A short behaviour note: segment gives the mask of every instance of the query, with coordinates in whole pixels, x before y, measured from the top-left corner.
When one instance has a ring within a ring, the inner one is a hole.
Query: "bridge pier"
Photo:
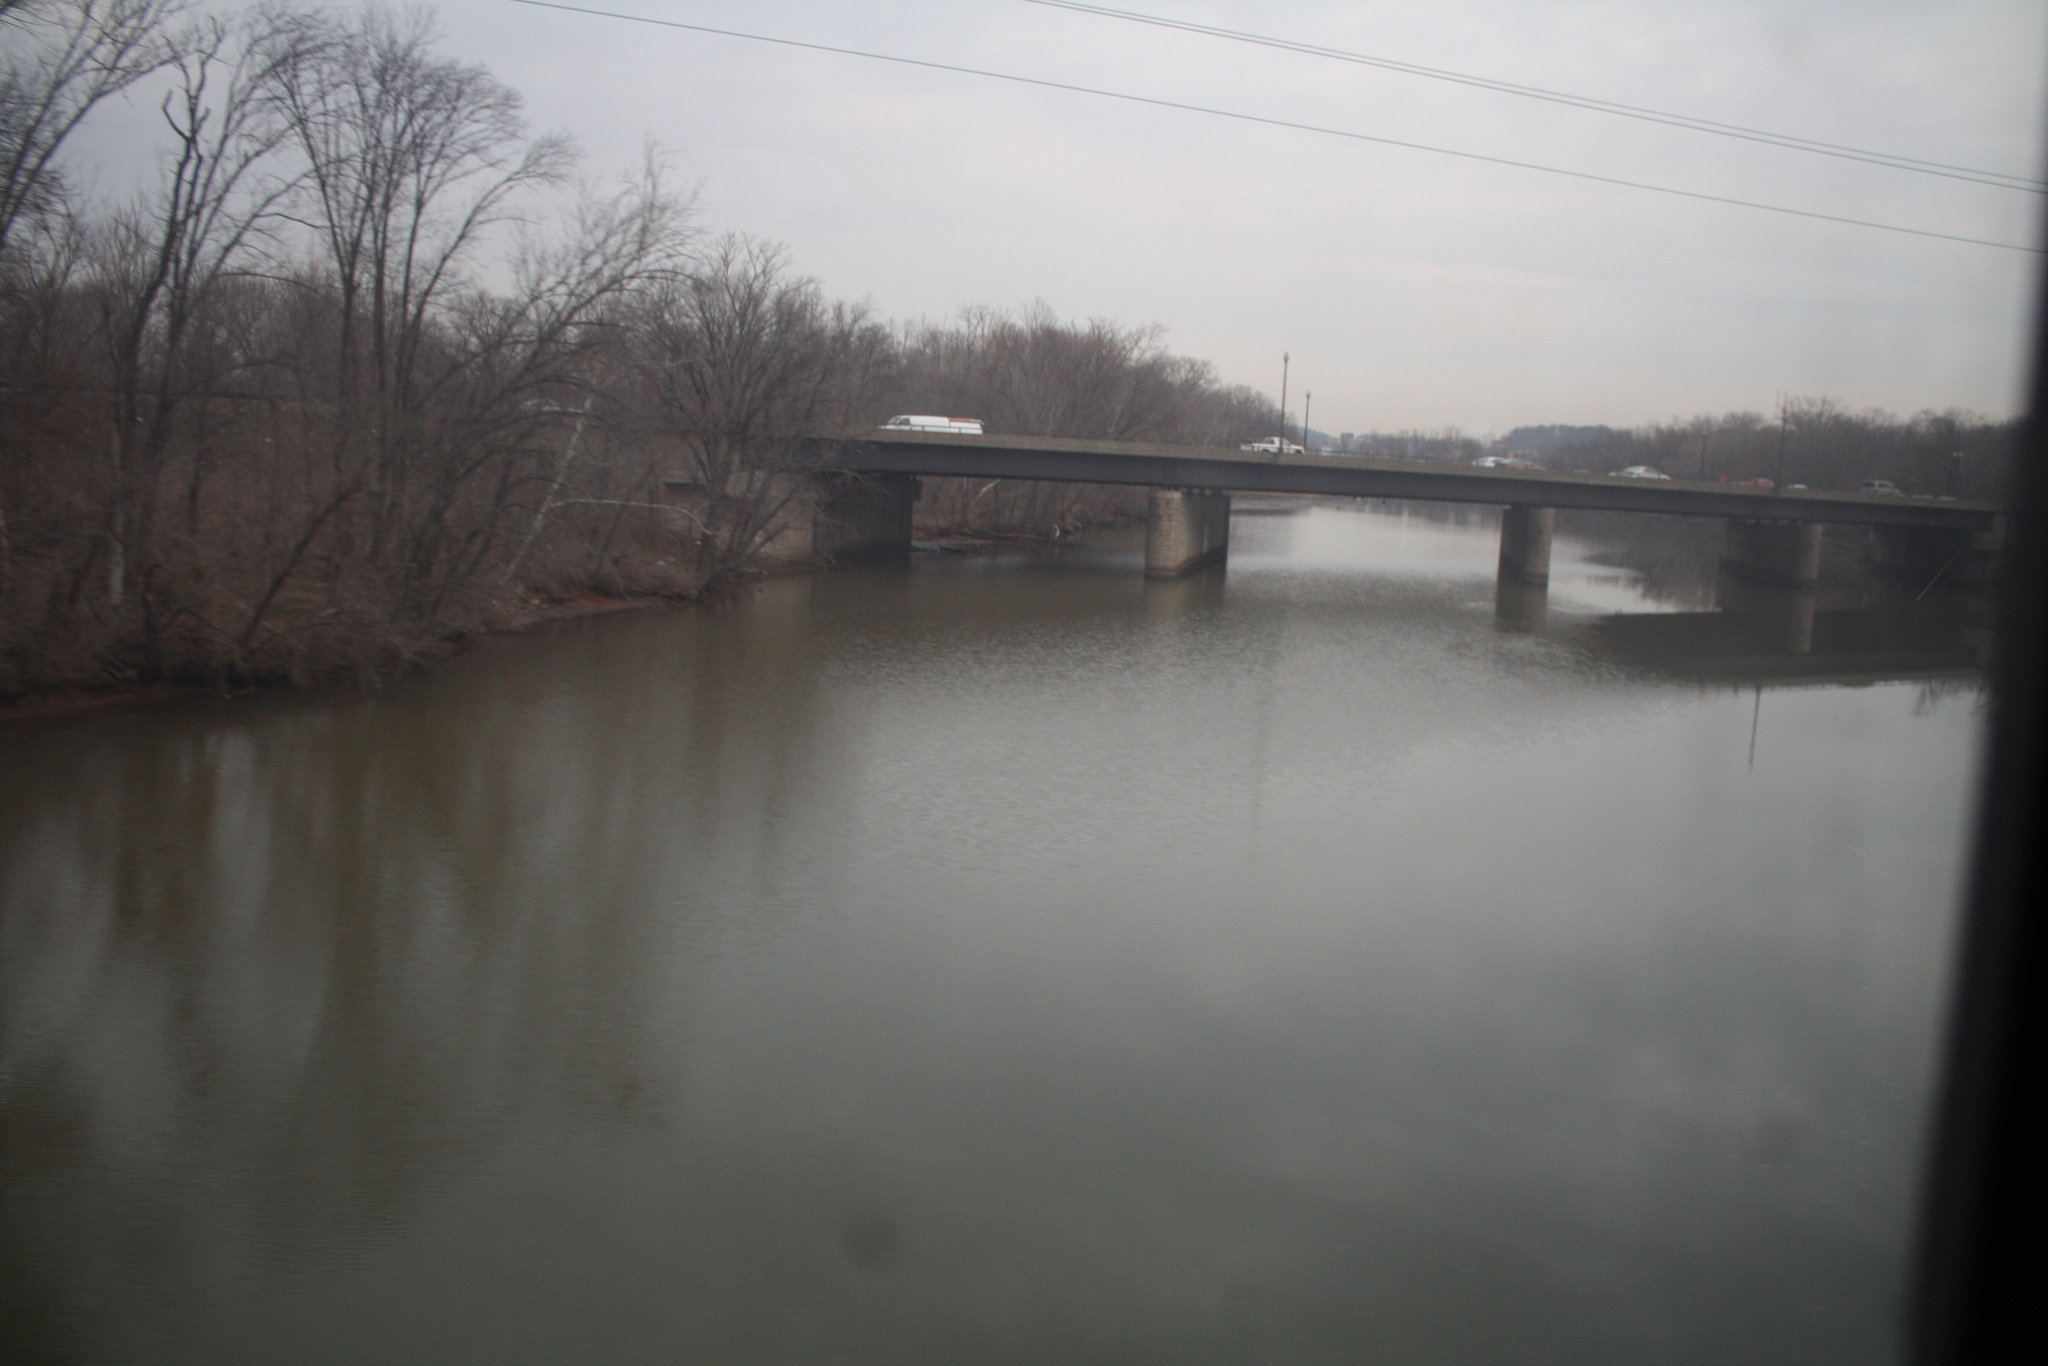
[[[1147,522],[1145,572],[1148,578],[1174,578],[1225,558],[1228,544],[1230,496],[1227,492],[1157,486],[1150,491]]]
[[[1722,562],[1718,588],[1719,606],[1727,613],[1752,622],[1759,648],[1793,654],[1809,653],[1812,647],[1823,531],[1821,523],[1735,519],[1728,523],[1728,552]]]
[[[1539,632],[1547,622],[1547,594],[1555,512],[1553,508],[1529,505],[1510,505],[1503,510],[1496,587],[1496,620],[1502,628],[1515,631]]]
[[[1823,530],[1820,523],[1773,520],[1731,519],[1728,523],[1727,553],[1720,564],[1724,581],[1784,588],[1811,588],[1818,583]]]
[[[1513,505],[1503,509],[1499,549],[1498,582],[1548,586],[1555,511],[1547,506]]]

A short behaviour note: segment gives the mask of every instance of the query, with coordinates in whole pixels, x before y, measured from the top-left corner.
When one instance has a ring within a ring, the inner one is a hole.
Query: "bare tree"
[[[1083,324],[1062,321],[1041,301],[1015,315],[981,307],[965,311],[955,325],[912,329],[898,338],[902,357],[891,396],[897,411],[948,411],[982,418],[992,430],[1030,434],[1228,445],[1275,430],[1279,417],[1271,402],[1247,389],[1221,386],[1208,364],[1167,352],[1160,327],[1127,327],[1099,318]],[[1139,512],[1143,501],[1126,490],[1094,485],[933,480],[928,481],[921,520],[929,531],[997,531],[1040,536]]]
[[[781,249],[738,234],[718,238],[691,272],[653,295],[641,315],[651,387],[679,454],[676,471],[694,480],[704,492],[700,546],[702,567],[717,574],[742,566],[758,548],[793,486],[773,471],[792,472],[796,439],[845,426],[869,395],[860,386],[882,363],[888,335],[861,308],[827,302],[813,280],[789,275]]]
[[[182,8],[181,0],[7,0],[0,4],[0,36],[6,36],[9,55],[0,70],[0,258],[6,257],[19,222],[52,209],[62,193],[56,162],[63,145],[97,105],[170,62],[175,54],[166,29]]]
[[[519,190],[560,182],[573,159],[568,141],[558,135],[527,139],[518,95],[483,68],[437,56],[430,16],[371,8],[349,26],[318,15],[288,15],[300,33],[289,60],[273,68],[269,88],[305,163],[304,221],[317,241],[337,293],[336,395],[343,415],[338,440],[367,439],[377,511],[372,533],[378,544],[394,533],[424,445],[424,415],[438,309],[466,285],[463,273],[488,230],[507,219]]]
[[[516,288],[506,296],[471,290],[451,307],[444,324],[444,365],[429,392],[438,410],[451,417],[449,441],[462,447],[429,467],[405,548],[410,580],[424,587],[430,613],[480,570],[491,552],[501,547],[516,499],[539,483],[539,498],[503,576],[513,577],[573,474],[585,426],[608,376],[597,354],[607,350],[629,299],[679,277],[687,243],[689,204],[668,190],[660,156],[651,147],[639,175],[610,197],[585,196],[567,232],[554,240],[529,240],[514,265]],[[538,437],[563,431],[565,417],[570,422],[553,460],[531,454]]]
[[[291,57],[292,30],[261,10],[236,24],[211,19],[177,36],[173,63],[179,80],[160,107],[172,139],[163,185],[153,197],[112,219],[101,233],[100,294],[112,401],[112,487],[108,511],[108,599],[118,605],[125,596],[133,548],[149,553],[165,456],[179,409],[218,378],[194,373],[189,343],[222,278],[240,265],[261,237],[274,210],[295,186],[293,175],[268,171],[286,132],[263,95],[270,70]],[[156,640],[155,615],[144,603],[149,639]],[[203,478],[203,463],[195,460],[191,480]]]

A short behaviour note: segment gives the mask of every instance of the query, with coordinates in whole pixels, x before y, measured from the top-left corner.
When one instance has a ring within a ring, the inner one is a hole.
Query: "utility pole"
[[[1780,492],[1784,490],[1787,427],[1788,423],[1788,404],[1781,398],[1780,404],[1781,412],[1781,426],[1776,478],[1774,492]]]
[[[1312,401],[1312,391],[1305,391],[1304,406],[1304,436],[1302,444],[1305,454],[1309,446],[1309,414]]]

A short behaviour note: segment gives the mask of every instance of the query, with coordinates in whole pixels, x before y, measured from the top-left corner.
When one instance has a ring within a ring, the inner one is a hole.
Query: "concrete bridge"
[[[1767,587],[1807,588],[1818,578],[1822,528],[1830,524],[1876,528],[1881,559],[1903,579],[1980,578],[2001,526],[2000,508],[1986,503],[1418,463],[1100,440],[907,432],[804,439],[778,475],[812,479],[805,552],[824,555],[907,547],[919,476],[1068,481],[1150,487],[1146,574],[1170,578],[1222,560],[1227,552],[1231,492],[1470,502],[1504,507],[1498,575],[1504,602],[1513,595],[1526,613],[1529,596],[1547,586],[1555,508],[1726,518],[1731,532],[1724,567],[1734,580]]]

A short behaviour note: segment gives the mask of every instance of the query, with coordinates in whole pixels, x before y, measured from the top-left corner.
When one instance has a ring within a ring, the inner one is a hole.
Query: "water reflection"
[[[1988,637],[1982,626],[1981,604],[1951,601],[1895,602],[1867,608],[1820,610],[1811,590],[1747,586],[1730,607],[1717,612],[1621,615],[1599,619],[1590,637],[1597,647],[1633,665],[1683,677],[1736,681],[1856,684],[1921,679],[1954,679],[1977,687],[1986,662]]]
[[[1548,623],[1548,584],[1530,584],[1504,578],[1497,580],[1495,588],[1495,617],[1501,629],[1523,633],[1541,633]]]
[[[1166,1361],[1885,1360],[1970,762],[1974,709],[1931,705],[1916,683],[1750,695],[1655,674],[1672,641],[1603,642],[1596,620],[1626,587],[1554,578],[1551,629],[1497,630],[1488,529],[1331,510],[1241,521],[1228,570],[1175,584],[1142,580],[1135,542],[1005,561],[960,557],[779,584],[724,610],[593,623],[492,647],[368,701],[207,703],[0,744],[0,1239],[0,1334],[24,1360]],[[1823,610],[1806,660],[1840,653]],[[1668,611],[1649,632],[1704,629]]]

